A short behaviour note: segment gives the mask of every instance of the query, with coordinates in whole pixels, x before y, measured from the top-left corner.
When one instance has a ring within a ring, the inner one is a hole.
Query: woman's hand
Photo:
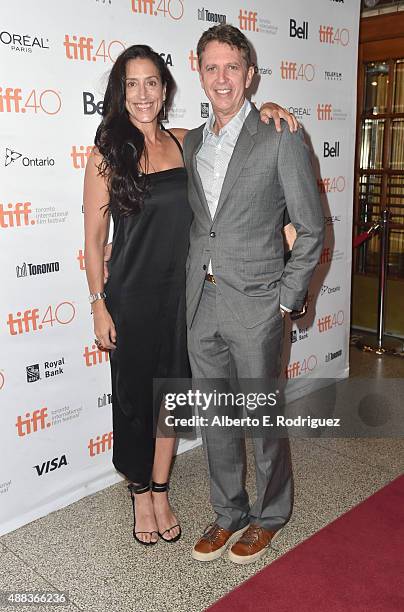
[[[266,102],[261,106],[260,111],[260,118],[264,123],[268,124],[271,119],[274,121],[276,130],[279,132],[281,131],[281,119],[284,119],[288,124],[290,132],[295,132],[299,128],[299,124],[295,116],[282,107],[275,103],[270,102]]]
[[[99,341],[98,348],[105,350],[112,350],[116,348],[116,332],[114,323],[107,309],[103,300],[97,300],[93,305],[94,328],[95,338]]]

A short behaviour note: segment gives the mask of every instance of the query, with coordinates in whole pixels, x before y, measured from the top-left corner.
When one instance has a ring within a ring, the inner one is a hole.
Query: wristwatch
[[[92,304],[98,300],[107,298],[106,297],[106,293],[103,291],[104,292],[99,292],[94,294],[90,294],[88,299],[89,299],[90,304]]]

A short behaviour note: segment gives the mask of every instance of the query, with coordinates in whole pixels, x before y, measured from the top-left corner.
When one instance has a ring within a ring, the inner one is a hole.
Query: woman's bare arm
[[[104,249],[108,236],[109,216],[105,208],[109,201],[108,191],[105,178],[100,175],[98,167],[103,159],[95,149],[87,162],[84,183],[84,212],[85,244],[84,253],[87,279],[90,293],[98,293],[104,290]],[[103,347],[108,349],[115,348],[116,335],[114,325],[103,300],[98,300],[93,304],[94,322],[94,329],[96,336],[101,342]]]

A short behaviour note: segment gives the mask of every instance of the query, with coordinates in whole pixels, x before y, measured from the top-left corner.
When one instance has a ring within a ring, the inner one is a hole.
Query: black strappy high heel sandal
[[[177,542],[180,538],[182,534],[181,528],[179,524],[175,524],[167,529],[162,533],[158,532],[158,534],[163,541],[168,543],[172,543]],[[162,484],[152,481],[152,485],[151,488],[152,492],[165,492],[169,490],[169,486],[168,483],[162,483]],[[180,528],[179,529],[179,533],[174,537],[170,539],[165,538],[164,535],[165,534],[176,527]]]
[[[147,546],[156,544],[159,540],[147,542],[143,541],[137,537],[137,534],[146,533],[152,536],[154,533],[160,536],[159,532],[154,530],[150,532],[142,531],[136,531],[136,526],[135,503],[135,495],[143,494],[150,491],[150,484],[138,484],[130,483],[128,486],[131,495],[133,510],[134,521],[133,534],[134,539],[141,544]]]

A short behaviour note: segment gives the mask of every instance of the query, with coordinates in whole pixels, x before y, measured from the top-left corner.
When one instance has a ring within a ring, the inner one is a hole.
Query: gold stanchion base
[[[404,358],[404,345],[403,341],[396,338],[384,336],[382,346],[379,348],[375,335],[363,335],[354,342],[354,346],[363,352],[371,352],[380,356],[387,355],[400,357]]]

